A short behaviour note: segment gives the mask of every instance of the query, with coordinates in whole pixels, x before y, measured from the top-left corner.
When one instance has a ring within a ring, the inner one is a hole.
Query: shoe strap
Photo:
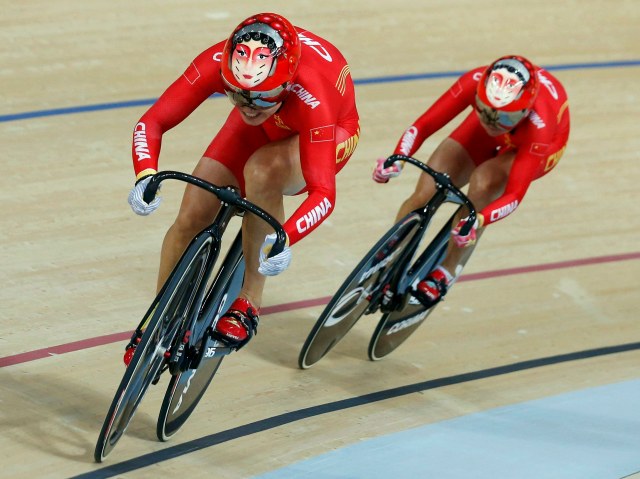
[[[224,317],[229,317],[234,319],[241,323],[247,331],[250,336],[257,332],[257,328],[259,320],[258,316],[254,314],[251,307],[247,312],[237,309],[231,309],[227,311],[224,315]]]
[[[224,315],[225,317],[229,317],[238,321],[241,323],[247,332],[247,338],[239,343],[235,347],[236,351],[240,349],[250,341],[255,334],[257,334],[257,329],[259,321],[259,317],[256,309],[251,304],[249,301],[243,298],[237,298],[232,304],[229,309]]]

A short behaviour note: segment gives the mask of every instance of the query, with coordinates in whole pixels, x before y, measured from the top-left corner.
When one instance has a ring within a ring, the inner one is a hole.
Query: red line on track
[[[529,266],[512,268],[462,275],[458,281],[472,281],[514,275],[600,264],[640,259],[640,252],[604,256],[551,263]],[[132,332],[128,331],[91,338],[4,357],[0,357],[0,368],[45,358],[52,356],[86,349],[126,340],[130,338]],[[261,309],[262,315],[266,315],[323,305],[332,298],[329,296],[265,307]]]
[[[14,355],[0,358],[0,367],[23,363],[80,350],[103,345],[127,339],[131,336],[131,332],[123,332],[103,336],[86,339],[69,343],[36,350]]]

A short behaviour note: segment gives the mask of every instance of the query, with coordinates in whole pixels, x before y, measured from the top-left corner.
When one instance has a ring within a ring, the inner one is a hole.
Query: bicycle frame
[[[156,173],[145,189],[143,196],[145,202],[150,203],[155,197],[162,182],[168,179],[174,179],[195,185],[210,192],[221,200],[220,209],[211,224],[206,227],[194,237],[194,242],[201,234],[210,235],[216,240],[214,244],[214,254],[210,255],[210,263],[206,266],[208,271],[217,260],[220,250],[221,238],[226,229],[231,218],[240,211],[247,211],[259,217],[273,228],[276,234],[276,239],[269,256],[277,255],[283,250],[286,240],[286,234],[279,223],[263,210],[241,197],[237,188],[232,186],[220,187],[188,174],[176,171],[167,170]],[[154,302],[143,317],[132,338],[134,340],[138,332],[139,334],[158,303]],[[161,296],[169,282],[169,277],[158,293],[157,297]]]
[[[183,324],[189,332],[188,337],[182,338],[182,342],[173,352],[168,363],[171,374],[174,375],[192,369],[198,368],[201,360],[203,347],[199,342],[202,338],[202,332],[214,327],[217,318],[212,307],[213,288],[209,289],[208,277],[198,283],[198,289],[193,296],[193,303],[197,308],[189,307],[190,317],[183,318]],[[201,234],[212,238],[211,250],[207,258],[206,264],[203,268],[203,274],[212,272],[220,254],[222,235],[226,229],[230,220],[235,214],[235,207],[223,202],[213,223],[201,231],[194,239],[195,242]],[[239,251],[235,248],[236,256],[242,256],[241,245]],[[233,244],[240,242],[240,233]],[[198,324],[202,325],[196,331],[192,330]],[[218,280],[221,276],[219,272],[214,282]],[[234,251],[232,247],[229,252]]]
[[[175,179],[192,184],[208,191],[218,197],[221,201],[220,209],[212,223],[201,231],[194,239],[203,234],[212,236],[216,240],[214,244],[214,254],[210,255],[206,270],[211,270],[213,265],[217,260],[220,250],[221,238],[226,229],[231,218],[241,211],[247,211],[257,216],[271,226],[276,234],[276,240],[269,256],[278,255],[284,248],[286,240],[286,235],[281,225],[265,211],[241,197],[237,188],[231,186],[219,187],[201,179],[184,173],[173,171],[162,171],[155,174],[145,190],[143,198],[146,202],[152,201],[156,194],[161,182],[167,179]],[[212,311],[205,307],[200,312],[206,315],[211,315]],[[200,293],[204,294],[207,289],[203,287]],[[236,254],[241,254],[241,249],[236,249]],[[205,306],[210,302],[204,297]],[[235,238],[237,243],[240,238]]]
[[[385,167],[389,167],[394,161],[403,161],[415,165],[434,179],[436,187],[435,193],[424,206],[416,209],[390,227],[368,251],[347,277],[330,300],[311,330],[299,354],[298,364],[301,369],[308,369],[328,353],[348,332],[362,316],[379,312],[383,313],[370,342],[369,359],[377,360],[385,356],[395,349],[423,322],[433,309],[424,307],[412,294],[412,288],[444,259],[448,248],[452,221],[456,218],[462,208],[467,208],[469,212],[466,223],[461,227],[461,234],[467,234],[477,218],[472,204],[460,190],[454,186],[448,175],[437,172],[418,160],[401,155],[393,155],[386,160]],[[440,230],[429,241],[424,250],[415,258],[431,223],[438,210],[445,202],[459,206]]]
[[[418,258],[413,259],[422,239],[430,225],[430,220],[438,209],[445,203],[451,203],[460,205],[456,213],[465,206],[469,212],[467,220],[461,231],[462,236],[467,234],[476,220],[476,213],[475,209],[468,199],[452,182],[447,174],[438,172],[416,159],[402,155],[393,155],[385,161],[385,167],[390,165],[397,161],[404,161],[415,165],[434,179],[436,189],[435,193],[424,206],[413,211],[406,219],[411,215],[420,215],[418,231],[413,237],[403,256],[394,267],[389,269],[378,284],[388,284],[390,290],[396,292],[395,297],[403,297],[406,301],[402,304],[394,304],[391,309],[401,309],[409,298],[406,294],[411,286],[424,277],[441,261],[450,237],[451,226],[450,221],[445,224]],[[371,299],[372,306],[366,314],[374,312],[380,304],[379,300],[380,292]]]
[[[286,234],[278,221],[259,207],[242,198],[235,187],[220,187],[187,174],[173,171],[164,171],[155,174],[147,186],[143,198],[148,204],[154,198],[161,182],[167,179],[175,179],[193,184],[210,192],[220,199],[222,205],[211,223],[193,238],[133,334],[130,346],[137,346],[118,388],[105,419],[94,453],[95,460],[100,463],[112,450],[125,432],[149,386],[157,383],[162,373],[169,369],[172,376],[163,404],[157,430],[159,439],[165,440],[176,432],[192,413],[216,372],[223,357],[235,349],[210,337],[209,333],[220,315],[228,309],[228,302],[238,296],[244,276],[241,238],[238,234],[216,275],[212,278],[221,247],[221,239],[232,217],[240,211],[254,214],[272,227],[277,237],[269,256],[277,254],[285,248]],[[201,373],[194,379],[198,368]]]

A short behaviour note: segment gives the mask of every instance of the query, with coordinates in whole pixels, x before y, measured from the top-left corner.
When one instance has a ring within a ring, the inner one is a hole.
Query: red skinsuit
[[[474,110],[449,136],[464,147],[477,165],[498,155],[512,151],[516,154],[503,195],[491,203],[481,211],[485,225],[498,221],[513,212],[521,202],[531,182],[549,172],[559,161],[568,140],[570,124],[567,95],[561,83],[547,71],[538,69],[540,84],[539,93],[531,112],[514,130],[496,137],[491,137],[483,128]],[[481,74],[487,67],[480,67],[463,74],[433,105],[406,130],[393,153],[412,156],[427,138],[447,124],[468,107],[475,105],[476,90]]]
[[[300,193],[307,192],[307,197],[284,225],[292,245],[315,229],[332,212],[335,205],[336,190],[335,175],[346,163],[357,145],[359,133],[359,118],[355,102],[354,88],[347,62],[335,46],[310,32],[297,29],[303,47],[298,72],[290,93],[277,113],[260,126],[250,126],[245,124],[235,107],[203,155],[226,165],[234,174],[244,194],[243,167],[253,152],[265,144],[299,134],[301,164],[306,186]],[[224,93],[220,70],[220,58],[225,42],[221,41],[197,56],[186,70],[142,117],[134,128],[132,152],[134,169],[137,176],[147,169],[157,170],[162,138],[163,134],[184,120],[202,103],[214,93]]]

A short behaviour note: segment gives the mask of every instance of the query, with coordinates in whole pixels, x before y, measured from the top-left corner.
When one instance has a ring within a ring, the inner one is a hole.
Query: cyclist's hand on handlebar
[[[282,252],[268,259],[268,255],[276,240],[276,234],[273,233],[266,236],[260,250],[259,263],[260,263],[258,271],[265,276],[275,276],[287,269],[291,261],[291,250],[289,244],[288,236],[287,238],[285,246]]]
[[[397,177],[401,173],[402,169],[402,163],[399,161],[394,162],[393,165],[387,168],[384,168],[384,163],[386,160],[386,158],[380,158],[376,160],[376,165],[374,169],[372,177],[375,182],[382,183],[387,183],[389,179]]]
[[[460,233],[461,228],[466,224],[468,218],[464,218],[460,220],[456,227],[452,231],[452,237],[457,246],[461,248],[466,248],[476,243],[477,237],[477,230],[482,224],[482,216],[478,215],[480,222],[477,218],[469,231],[466,236],[461,236]]]
[[[144,191],[154,175],[148,175],[138,180],[128,196],[128,202],[132,209],[136,214],[144,216],[148,215],[154,211],[159,207],[161,200],[161,196],[156,196],[150,203],[146,203],[143,198]]]

